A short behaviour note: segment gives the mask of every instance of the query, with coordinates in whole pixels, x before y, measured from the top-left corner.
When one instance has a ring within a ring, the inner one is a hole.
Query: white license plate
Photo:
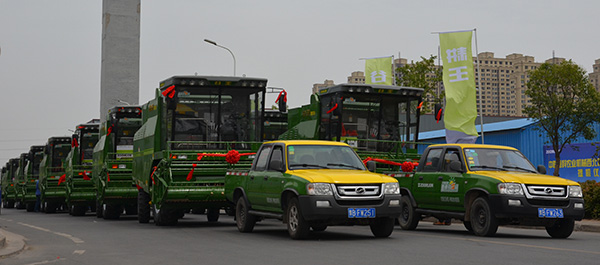
[[[348,208],[348,218],[374,218],[376,217],[376,213],[375,208]]]
[[[541,218],[564,218],[563,211],[563,209],[551,208],[538,208],[538,217]]]

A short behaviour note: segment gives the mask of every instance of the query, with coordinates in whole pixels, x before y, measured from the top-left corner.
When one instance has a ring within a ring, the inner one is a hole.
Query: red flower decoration
[[[414,164],[411,162],[405,161],[407,162],[402,163],[401,168],[403,172],[412,172],[414,169]]]
[[[231,164],[235,164],[239,162],[240,158],[240,155],[238,151],[234,150],[230,150],[226,155],[225,157],[227,162]]]

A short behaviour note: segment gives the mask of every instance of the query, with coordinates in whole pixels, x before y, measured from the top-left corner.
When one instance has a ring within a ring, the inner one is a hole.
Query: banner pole
[[[474,35],[475,39],[476,55],[477,61],[478,81],[479,102],[480,121],[480,125],[481,133],[482,144],[485,144],[484,139],[483,115],[482,110],[483,112],[482,105],[482,97],[481,78],[482,75],[480,69],[480,64],[478,48],[477,37],[477,31],[475,27],[473,30],[475,34]]]

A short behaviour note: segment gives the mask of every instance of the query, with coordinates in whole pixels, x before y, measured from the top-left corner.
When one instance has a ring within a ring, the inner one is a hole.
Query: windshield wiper
[[[503,168],[488,166],[484,165],[481,165],[477,166],[470,166],[470,168],[475,168],[490,169],[494,169],[503,171],[507,171],[507,170]]]
[[[325,169],[329,167],[327,167],[323,166],[314,164],[293,164],[289,165],[290,169],[292,167],[310,167],[325,168]]]
[[[515,166],[508,166],[504,165],[503,168],[507,168],[521,170],[533,173],[539,173],[533,170],[528,169]]]
[[[361,170],[363,169],[355,166],[354,166],[346,164],[336,163],[329,163],[326,165],[331,166],[337,166],[351,168]]]

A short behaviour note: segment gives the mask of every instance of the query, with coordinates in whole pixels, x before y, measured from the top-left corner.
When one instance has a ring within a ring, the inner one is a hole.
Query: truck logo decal
[[[418,187],[423,188],[433,188],[434,184],[433,186],[433,183],[418,183]]]
[[[457,193],[458,191],[458,186],[460,186],[453,181],[443,181],[441,187],[441,192],[450,192]]]
[[[358,194],[363,194],[365,191],[366,190],[362,187],[357,187],[355,192]]]

